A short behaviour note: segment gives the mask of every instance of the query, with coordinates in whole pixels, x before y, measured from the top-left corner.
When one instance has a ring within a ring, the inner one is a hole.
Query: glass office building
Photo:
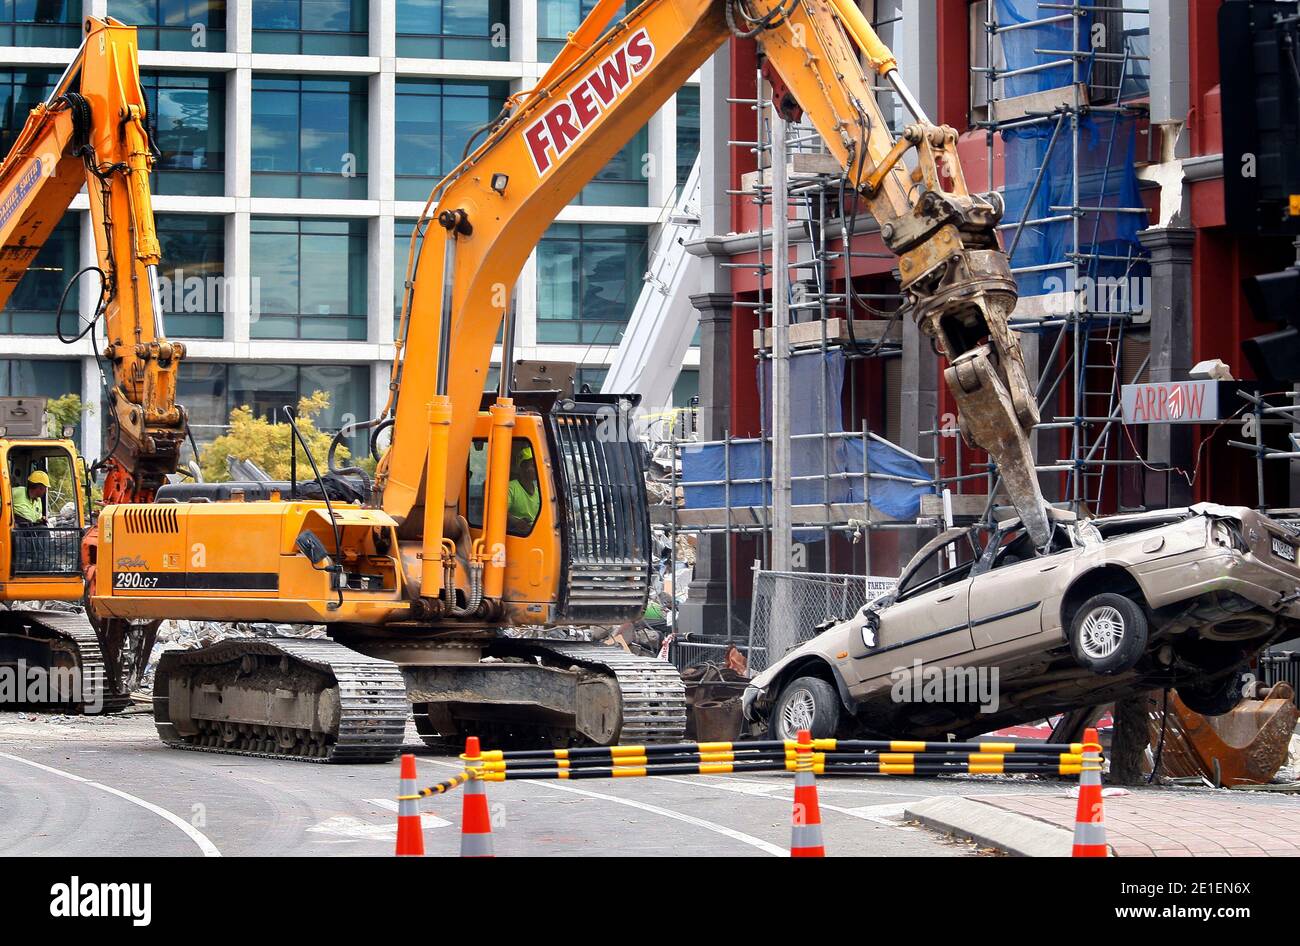
[[[230,409],[245,404],[266,415],[319,389],[332,395],[326,427],[369,416],[385,399],[411,235],[433,184],[458,163],[474,131],[497,115],[510,95],[533,86],[593,0],[92,0],[32,3],[0,1],[0,145],[5,151],[32,106],[45,98],[79,42],[82,15],[110,15],[138,27],[142,78],[159,152],[152,185],[163,260],[161,285],[166,333],[189,347],[178,389],[201,443],[221,434]],[[516,357],[579,362],[584,382],[599,382],[640,292],[656,226],[699,149],[699,92],[692,86],[669,102],[561,213],[521,272],[512,301],[517,320]],[[95,259],[83,193],[0,314],[5,353],[0,393],[75,394],[98,404],[102,377],[88,342],[66,347],[56,337],[57,306],[69,279]],[[64,328],[92,311],[98,288],[89,275],[64,298]],[[101,455],[102,407],[83,423],[84,448],[91,458]],[[690,389],[698,356],[692,351],[681,391]]]

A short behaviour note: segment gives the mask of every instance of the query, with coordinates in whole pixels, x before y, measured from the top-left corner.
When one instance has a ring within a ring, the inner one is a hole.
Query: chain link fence
[[[894,578],[839,574],[758,570],[754,572],[751,624],[750,670],[760,672],[794,647],[813,638],[818,626],[832,619],[841,620],[848,618],[869,601],[894,589]]]

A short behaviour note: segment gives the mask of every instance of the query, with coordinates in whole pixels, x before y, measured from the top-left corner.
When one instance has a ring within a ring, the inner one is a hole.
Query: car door
[[[1042,631],[1042,603],[1053,596],[1056,584],[1068,571],[1069,560],[1077,551],[1067,545],[1050,554],[1036,555],[1022,527],[996,537],[997,547],[990,546],[972,578],[969,596],[969,608],[973,645],[979,649],[1031,636]]]
[[[913,580],[905,579],[897,600],[880,612],[874,648],[855,646],[850,651],[856,676],[859,682],[890,675],[897,667],[910,667],[915,659],[925,663],[968,652],[973,648],[968,620],[968,602],[971,585],[970,573],[974,561],[964,537],[936,550],[913,573]],[[949,558],[950,547],[958,553],[955,565]]]

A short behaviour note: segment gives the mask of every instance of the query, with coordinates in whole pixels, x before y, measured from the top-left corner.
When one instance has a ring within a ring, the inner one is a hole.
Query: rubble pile
[[[151,692],[156,668],[161,655],[166,651],[201,647],[232,638],[292,637],[313,639],[326,637],[324,626],[317,625],[300,625],[269,623],[229,623],[205,621],[167,620],[161,624],[141,682],[141,689]]]

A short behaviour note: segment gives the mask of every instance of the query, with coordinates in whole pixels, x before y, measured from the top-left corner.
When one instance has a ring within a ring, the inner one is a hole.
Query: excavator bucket
[[[1151,746],[1159,746],[1163,721],[1164,739],[1160,754],[1160,774],[1178,777],[1202,776],[1219,786],[1267,784],[1286,761],[1291,737],[1300,714],[1296,705],[1294,692],[1289,684],[1281,682],[1260,692],[1258,698],[1245,700],[1229,713],[1214,717],[1204,716],[1188,708],[1174,692],[1170,694],[1167,715],[1155,704],[1149,715]]]

